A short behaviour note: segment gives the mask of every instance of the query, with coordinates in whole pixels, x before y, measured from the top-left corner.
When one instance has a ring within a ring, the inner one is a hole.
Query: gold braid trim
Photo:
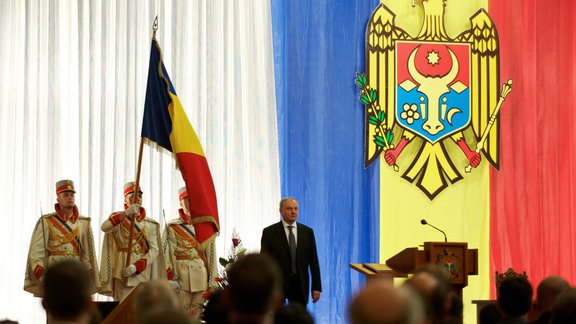
[[[198,243],[197,242],[193,237],[187,237],[176,231],[174,231],[174,232],[177,237],[178,241],[184,250],[185,251],[187,251],[191,249],[192,248],[196,247]]]
[[[48,247],[53,248],[58,247],[64,244],[70,243],[71,242],[77,238],[79,233],[79,227],[76,227],[71,231],[67,234],[63,235],[58,234],[61,232],[54,225],[49,222],[46,222],[53,237],[54,237],[57,242],[55,243],[48,242]]]
[[[183,252],[188,251],[193,248],[194,249],[195,249],[198,255],[203,262],[208,272],[208,263],[205,255],[202,250],[201,250],[197,241],[194,237],[187,237],[175,230],[173,230],[173,231],[177,237],[177,241],[179,242],[182,247],[182,250],[177,251],[179,252]],[[177,244],[177,248],[178,246],[180,244]]]
[[[138,243],[140,246],[144,251],[144,253],[147,253],[149,249],[146,239],[146,227],[143,227],[138,233],[134,232],[133,233],[133,241]],[[121,227],[122,232],[122,236],[125,240],[129,241],[129,229],[128,229],[124,226]],[[125,247],[119,245],[121,244],[118,244],[120,248],[125,249],[129,248],[127,246]]]

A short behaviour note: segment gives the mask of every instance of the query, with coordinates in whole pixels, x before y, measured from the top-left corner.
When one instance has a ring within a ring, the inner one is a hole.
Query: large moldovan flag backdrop
[[[452,38],[470,26],[469,18],[480,8],[487,10],[497,29],[500,43],[500,83],[513,78],[513,89],[500,111],[500,171],[489,166],[484,155],[479,166],[430,200],[419,188],[405,180],[384,162],[378,161],[363,170],[364,115],[353,80],[356,72],[363,72],[365,68],[364,36],[367,22],[380,1],[326,3],[295,0],[288,3],[273,2],[275,72],[281,163],[282,192],[301,199],[301,220],[316,229],[318,246],[331,248],[319,251],[324,287],[321,303],[311,306],[319,322],[345,322],[347,301],[364,284],[348,270],[348,263],[384,261],[404,248],[417,246],[426,241],[443,241],[442,234],[420,223],[422,217],[445,231],[450,242],[468,242],[468,246],[479,250],[479,275],[469,277],[469,285],[464,291],[465,323],[474,323],[474,308],[469,300],[494,298],[493,271],[504,271],[511,267],[518,271],[526,271],[534,286],[546,275],[560,274],[572,283],[576,282],[576,250],[571,240],[576,230],[574,212],[575,151],[576,141],[574,106],[576,66],[574,59],[576,6],[572,0],[544,1],[446,1],[446,32]],[[417,35],[423,15],[422,1],[397,1],[381,1],[397,15],[396,24],[413,36]],[[413,156],[408,147],[396,163],[403,168]],[[466,161],[463,155],[457,166],[460,173]]]
[[[256,145],[263,156],[276,153],[274,136],[278,136],[282,196],[295,196],[300,202],[299,221],[315,229],[324,292],[318,303],[308,305],[318,323],[347,323],[347,304],[364,283],[363,278],[349,268],[349,263],[382,262],[402,249],[431,241],[443,241],[442,234],[419,224],[422,217],[446,231],[449,241],[462,241],[479,250],[480,275],[472,277],[464,292],[466,323],[474,323],[474,309],[468,300],[493,298],[493,273],[511,268],[526,272],[534,286],[546,275],[557,274],[576,284],[576,248],[573,242],[576,231],[576,127],[576,69],[575,58],[576,2],[572,0],[539,1],[445,0],[446,33],[453,38],[469,26],[469,18],[481,7],[488,11],[499,33],[501,82],[513,78],[513,90],[504,103],[500,117],[500,171],[490,168],[484,155],[480,166],[431,199],[401,176],[414,154],[408,145],[398,159],[399,173],[379,160],[364,168],[364,107],[359,100],[354,75],[365,70],[365,30],[378,0],[334,1],[289,0],[259,1],[157,1],[166,22],[163,36],[175,65],[166,65],[190,117],[198,109],[205,113],[208,127],[194,124],[196,131],[206,134],[204,144],[215,162],[210,164],[218,189],[227,193],[219,202],[229,207],[220,212],[223,236],[235,225],[247,226],[242,235],[255,251],[263,227],[279,220],[275,203],[276,181],[267,189],[260,183],[249,190],[241,179],[251,179],[263,168],[267,177],[276,172],[275,157],[263,162],[230,153]],[[122,175],[114,172],[133,162],[137,127],[136,114],[126,114],[126,107],[142,107],[148,52],[148,21],[157,14],[154,6],[134,6],[131,1],[123,5],[81,6],[82,2],[50,2],[49,6],[15,0],[0,1],[2,32],[0,54],[4,79],[0,88],[1,146],[7,151],[1,162],[2,178],[11,179],[3,192],[7,215],[25,215],[3,223],[4,238],[15,273],[21,272],[26,248],[38,203],[54,200],[51,184],[61,176],[75,178],[80,187],[77,204],[93,218],[93,233],[114,205]],[[21,290],[13,275],[5,276],[1,316],[43,316],[38,301]],[[415,38],[421,26],[423,0],[383,0],[397,16],[396,24]],[[254,37],[245,37],[244,30],[267,34],[268,15],[253,15],[252,6],[270,6],[275,70],[260,62],[255,67],[245,59],[255,57],[270,63],[268,53]],[[145,180],[156,197],[150,207],[158,211],[169,202],[176,204],[167,185],[173,175],[167,174],[163,182],[151,175]],[[222,86],[224,100],[211,101],[215,92],[197,86],[209,76],[207,89]],[[257,127],[276,118],[266,110],[276,108],[278,133]],[[254,120],[245,114],[247,106],[261,108]],[[136,43],[144,55],[129,59]],[[232,107],[228,110],[215,109],[206,102]],[[459,173],[466,162],[463,156],[455,165]],[[206,48],[213,50],[209,59],[199,55]],[[257,91],[235,91],[248,86],[258,87]],[[208,67],[196,72],[196,60]],[[253,134],[266,134],[249,144]],[[268,87],[275,81],[275,95]],[[246,215],[252,206],[257,212]],[[223,48],[238,49],[221,53]]]

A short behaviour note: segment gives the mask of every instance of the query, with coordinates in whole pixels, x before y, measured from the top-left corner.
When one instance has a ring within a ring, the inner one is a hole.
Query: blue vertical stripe
[[[175,93],[161,58],[161,54],[159,46],[156,40],[152,40],[148,77],[142,128],[141,137],[149,139],[167,150],[172,152],[172,145],[169,137],[172,130],[172,120],[170,116],[168,108],[172,101],[169,92]],[[168,86],[158,71],[160,65],[163,71],[163,75],[168,81]]]
[[[282,196],[294,196],[300,203],[299,221],[312,227],[315,231],[321,268],[323,292],[320,303],[308,305],[318,323],[342,323],[347,321],[347,306],[352,296],[363,284],[363,278],[348,267],[350,263],[378,262],[379,229],[378,212],[379,176],[377,162],[367,169],[363,167],[364,110],[357,98],[358,92],[354,83],[355,73],[364,70],[364,39],[366,24],[378,1],[328,1],[290,0],[272,2],[273,35],[282,192]]]

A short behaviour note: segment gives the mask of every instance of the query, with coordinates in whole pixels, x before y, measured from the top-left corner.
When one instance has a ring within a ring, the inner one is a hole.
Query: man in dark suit
[[[284,285],[284,296],[290,302],[298,302],[306,306],[309,296],[309,286],[310,282],[309,273],[310,269],[311,281],[312,299],[314,303],[320,299],[321,289],[321,285],[320,270],[316,248],[314,233],[311,228],[296,222],[298,215],[298,202],[293,198],[285,198],[280,201],[280,213],[282,217],[281,221],[265,228],[262,235],[261,242],[261,252],[266,253],[273,257],[278,263],[283,273]]]

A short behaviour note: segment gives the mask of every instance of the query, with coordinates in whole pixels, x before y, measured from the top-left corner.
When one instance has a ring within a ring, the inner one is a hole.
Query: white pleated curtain
[[[277,220],[280,189],[271,28],[269,1],[236,1],[216,0],[194,1],[72,1],[0,0],[0,147],[2,154],[0,161],[0,195],[4,218],[0,231],[3,263],[0,279],[0,317],[31,323],[45,321],[39,300],[22,290],[27,250],[33,227],[41,213],[51,212],[56,199],[54,184],[58,179],[73,179],[77,190],[76,201],[82,214],[90,216],[99,256],[103,235],[99,227],[111,212],[122,208],[122,187],[125,181],[134,180],[146,87],[153,20],[157,14],[160,22],[157,37],[162,48],[166,67],[189,118],[202,143],[214,178],[219,204],[221,234],[217,241],[217,251],[221,257],[230,249],[232,228],[237,228],[246,247],[257,252],[262,228]],[[177,216],[177,191],[183,182],[172,157],[145,146],[141,177],[145,207],[149,215],[164,225],[163,210],[168,220]]]

